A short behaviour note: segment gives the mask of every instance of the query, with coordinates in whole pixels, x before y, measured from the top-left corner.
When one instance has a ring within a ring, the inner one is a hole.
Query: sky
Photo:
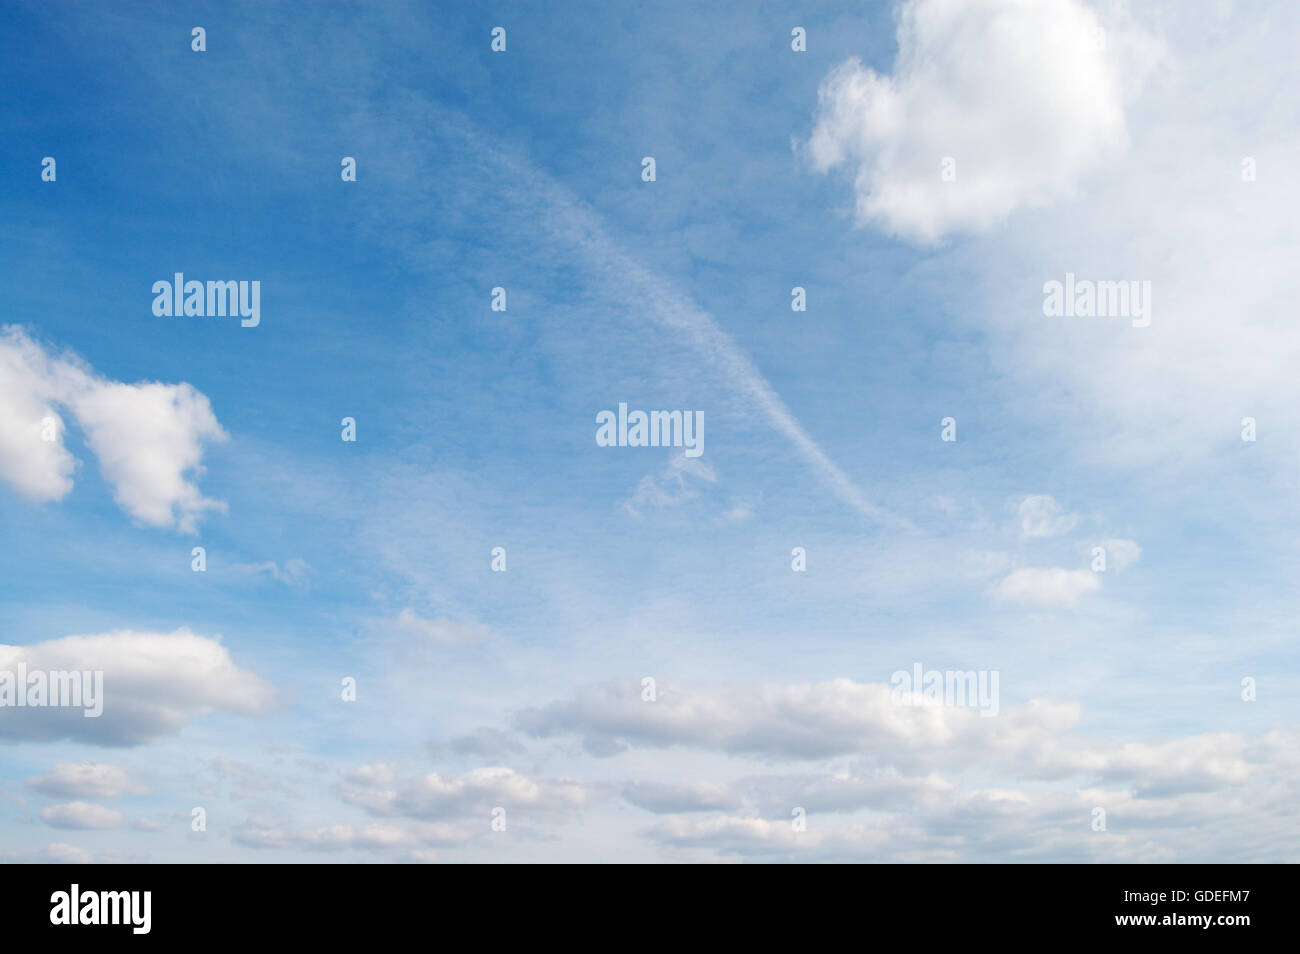
[[[1300,657],[1296,649],[1300,468],[1297,202],[1300,198],[1299,10],[1292,3],[906,0],[896,3],[0,4],[0,713],[0,859],[9,862],[1108,862],[1300,861]],[[102,672],[102,712],[3,703],[4,673]],[[700,450],[600,440],[597,415],[623,406],[701,420]],[[159,314],[155,283],[257,282],[257,317]],[[986,691],[965,700],[923,689],[964,672]],[[1078,307],[1051,308],[1052,282]]]

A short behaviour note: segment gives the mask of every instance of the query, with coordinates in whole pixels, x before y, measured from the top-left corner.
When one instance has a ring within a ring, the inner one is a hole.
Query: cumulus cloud
[[[1272,739],[1250,762],[1251,779],[1216,780],[1212,790],[1145,792],[1093,785],[1027,789],[987,787],[969,789],[932,777],[918,800],[877,804],[810,802],[798,779],[789,779],[785,799],[775,797],[761,814],[720,813],[707,817],[671,816],[643,831],[647,839],[696,859],[705,857],[776,861],[1003,862],[1085,862],[1291,861],[1298,843],[1290,833],[1287,793],[1297,781],[1293,764],[1288,771],[1281,756],[1286,739]],[[816,787],[851,790],[857,781],[827,776]],[[1090,827],[1098,808],[1106,813],[1107,829],[1099,833]],[[805,809],[803,831],[792,825],[793,806]],[[852,813],[863,807],[872,811],[865,821],[856,821]],[[772,778],[774,796],[784,780]]]
[[[175,528],[193,534],[202,515],[209,510],[226,511],[225,503],[205,498],[187,474],[200,475],[204,443],[227,439],[206,397],[188,384],[141,383],[132,385],[114,382],[91,381],[67,397],[67,402],[98,459],[102,475],[113,487],[115,501],[130,515],[151,526]]]
[[[29,671],[103,671],[103,711],[99,717],[86,718],[82,708],[27,707],[8,709],[0,720],[0,739],[23,741],[53,741],[64,738],[100,745],[124,746],[151,742],[179,731],[193,720],[217,710],[250,716],[268,713],[274,702],[274,689],[260,677],[237,666],[227,650],[217,639],[199,636],[184,628],[166,634],[125,631],[104,634],[69,636],[25,646],[0,645],[0,670],[14,672],[22,665]]]
[[[1017,513],[1020,526],[1020,534],[1023,539],[1045,538],[1065,533],[1074,528],[1078,521],[1077,515],[1063,512],[1058,503],[1051,495],[1041,494],[1033,494],[1025,497],[1019,505]]]
[[[638,683],[630,682],[587,688],[572,698],[519,714],[523,730],[539,736],[572,736],[591,741],[596,751],[679,747],[753,758],[818,761],[849,755],[859,756],[853,776],[830,777],[813,786],[808,778],[782,779],[779,784],[787,797],[794,791],[824,807],[882,805],[902,799],[923,801],[951,790],[943,781],[929,776],[931,766],[1004,768],[1024,777],[1051,779],[1080,774],[1098,781],[1125,783],[1138,793],[1200,792],[1247,781],[1251,769],[1287,751],[1290,736],[1275,732],[1254,745],[1236,733],[1210,733],[1152,742],[1116,742],[1079,733],[1082,708],[1075,703],[1038,700],[1002,708],[995,718],[982,718],[974,708],[958,706],[906,706],[895,703],[890,685],[835,681],[686,692],[663,687],[655,703],[641,702]],[[774,789],[771,778],[734,783],[747,799],[760,801]],[[673,793],[673,789],[652,789],[648,792]]]
[[[1097,574],[1085,569],[1067,570],[1057,567],[1045,568],[1023,568],[1013,571],[994,587],[993,594],[999,600],[1027,605],[1048,606],[1075,606],[1082,597],[1101,588]]]
[[[687,858],[712,857],[718,860],[1055,861],[1288,860],[1300,846],[1295,838],[1258,838],[1260,832],[1288,831],[1289,792],[1300,779],[1295,732],[1274,731],[1252,740],[1230,731],[1135,742],[1082,732],[1080,706],[1039,702],[1009,707],[990,720],[955,707],[911,708],[890,705],[888,687],[836,680],[825,683],[661,693],[654,704],[641,703],[635,683],[585,690],[575,699],[530,711],[525,721],[540,733],[595,740],[594,749],[682,749],[771,762],[821,763],[792,774],[765,774],[723,783],[630,780],[623,788],[624,800],[662,818],[642,833],[650,842]],[[1109,828],[1103,837],[1090,827],[1097,807],[1107,812]]]
[[[45,775],[27,780],[26,787],[46,795],[66,797],[115,797],[143,792],[145,788],[132,780],[126,771],[119,766],[85,761],[78,763],[65,763],[56,765]]]
[[[1137,64],[1120,62],[1138,41],[1103,32],[1094,11],[1076,0],[908,0],[898,12],[898,51],[892,74],[882,75],[854,58],[833,69],[821,83],[815,127],[807,148],[813,167],[822,172],[843,167],[853,178],[857,219],[912,241],[931,243],[953,232],[988,229],[1018,208],[1041,206],[1070,193],[1086,173],[1122,151],[1126,141],[1124,84],[1134,82]],[[955,177],[943,177],[941,162],[954,160]]]
[[[642,702],[639,684],[631,681],[587,687],[568,699],[520,712],[516,717],[521,730],[536,737],[575,736],[595,755],[612,755],[633,746],[702,748],[738,755],[794,759],[819,759],[876,752],[913,764],[939,757],[963,763],[973,758],[1003,758],[1044,745],[1057,733],[1072,726],[1080,716],[1079,706],[1041,701],[1001,709],[997,718],[984,718],[972,707],[913,707],[896,704],[891,686],[838,679],[822,683],[774,684],[730,690],[685,692],[662,686],[654,704]]]
[[[119,812],[86,802],[73,802],[65,804],[50,806],[41,811],[41,819],[53,827],[71,829],[113,829],[122,827],[125,820]]]
[[[61,500],[71,489],[76,462],[64,444],[65,427],[54,406],[65,408],[76,419],[120,508],[142,523],[193,533],[205,512],[225,509],[225,503],[203,497],[194,481],[201,473],[204,444],[222,441],[228,437],[216,419],[208,398],[190,385],[153,382],[127,384],[102,377],[74,356],[53,356],[17,326],[0,328],[0,478],[26,497],[39,501]]]
[[[76,460],[63,444],[65,425],[54,407],[60,392],[50,360],[42,348],[15,327],[0,328],[0,478],[25,498],[40,502],[61,500],[72,488]]]

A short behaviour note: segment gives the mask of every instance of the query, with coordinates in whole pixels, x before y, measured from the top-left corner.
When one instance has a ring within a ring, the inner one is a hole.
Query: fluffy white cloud
[[[569,736],[580,738],[592,754],[612,755],[633,746],[703,748],[732,754],[791,759],[820,759],[852,754],[882,753],[913,766],[935,757],[962,763],[975,759],[1005,759],[1045,746],[1050,738],[1073,725],[1079,719],[1079,706],[1038,701],[1001,709],[996,718],[983,718],[973,708],[936,706],[912,707],[897,704],[889,684],[861,684],[844,678],[826,682],[778,685],[708,692],[683,692],[663,685],[654,704],[642,702],[639,682],[626,682],[590,687],[568,699],[518,713],[517,720],[522,731],[538,737]]]
[[[102,745],[132,745],[152,741],[179,731],[191,721],[215,710],[247,715],[268,713],[274,701],[273,688],[256,674],[239,668],[218,640],[201,636],[183,628],[167,634],[121,631],[104,634],[70,636],[25,646],[0,645],[0,671],[16,672],[21,664],[29,671],[103,671],[103,710],[100,716],[87,718],[81,708],[29,707],[6,709],[0,721],[0,740],[49,741],[65,738]]]
[[[1013,571],[995,586],[993,592],[995,597],[1001,600],[1030,605],[1055,606],[1075,606],[1080,598],[1101,588],[1097,574],[1085,569],[1068,570],[1057,567],[1046,568],[1024,568]]]
[[[123,827],[125,819],[119,812],[96,805],[83,802],[74,802],[65,804],[50,806],[41,811],[41,819],[53,827],[71,829],[111,829]]]
[[[133,781],[125,770],[118,766],[84,761],[79,763],[66,763],[55,765],[48,774],[26,781],[27,787],[46,795],[69,797],[112,797],[143,792],[143,787]]]
[[[898,12],[898,51],[892,75],[882,75],[853,58],[832,70],[819,88],[819,107],[808,150],[813,166],[821,172],[845,166],[854,179],[857,217],[910,240],[931,243],[954,231],[986,229],[1020,207],[1040,206],[1069,193],[1087,172],[1123,150],[1126,141],[1125,88],[1138,71],[1128,55],[1137,44],[1134,38],[1102,34],[1095,12],[1076,0],[908,0]],[[955,179],[940,176],[944,159],[955,161]]]
[[[1210,484],[1242,476],[1245,457],[1288,480],[1295,471],[1292,415],[1300,397],[1300,342],[1292,312],[1300,291],[1293,210],[1300,204],[1300,130],[1288,117],[1289,102],[1259,92],[1293,87],[1296,6],[1268,2],[1247,18],[1231,5],[1150,0],[1126,8],[1160,34],[1167,59],[1126,109],[1130,146],[1126,155],[1089,180],[1080,199],[1055,205],[1047,215],[1017,216],[1006,229],[955,251],[953,270],[969,278],[944,298],[951,308],[987,336],[992,364],[1006,373],[1006,394],[1034,424],[1068,436],[1070,462],[1142,475],[1146,493],[1195,469]],[[1049,318],[1043,314],[1043,283],[1063,280],[1068,271],[1085,280],[1150,281],[1152,294],[1149,328],[1133,328],[1128,320]],[[1248,415],[1258,421],[1258,443],[1241,442],[1241,420]]]
[[[1020,533],[1022,538],[1026,539],[1050,537],[1071,531],[1078,521],[1077,515],[1063,512],[1058,503],[1052,496],[1043,494],[1033,494],[1025,497],[1019,505],[1017,513],[1020,525]]]
[[[134,385],[95,381],[66,398],[100,464],[101,473],[114,489],[114,499],[126,512],[149,526],[174,527],[189,534],[196,531],[199,518],[208,510],[225,511],[225,503],[205,498],[186,474],[200,474],[204,442],[227,439],[205,396],[188,384],[139,383]]]
[[[670,817],[643,832],[651,840],[695,860],[703,856],[779,861],[1002,862],[1087,862],[1292,861],[1298,842],[1290,834],[1288,793],[1296,781],[1295,767],[1280,757],[1291,740],[1274,739],[1250,761],[1250,775],[1230,782],[1218,779],[1213,789],[1136,792],[1114,787],[1017,788],[997,787],[967,789],[932,777],[922,799],[883,805],[854,802],[836,804],[820,798],[798,779],[771,778],[774,795],[784,787],[786,798],[775,797],[759,814],[723,813],[707,817]],[[852,789],[858,780],[827,777],[816,787]],[[792,806],[805,808],[806,830],[799,831],[791,824]],[[1097,833],[1090,827],[1098,808],[1106,813],[1107,830]],[[862,822],[853,818],[859,808],[872,812]]]
[[[227,439],[206,397],[190,385],[149,382],[130,384],[106,380],[73,356],[52,357],[18,327],[9,326],[0,331],[0,478],[26,497],[41,501],[62,499],[71,489],[75,460],[63,444],[64,427],[54,405],[66,408],[76,419],[120,508],[142,523],[193,533],[205,511],[226,509],[222,502],[205,498],[192,480],[202,473],[203,445]],[[46,440],[45,427],[51,427],[55,440]]]
[[[59,395],[54,373],[43,349],[14,327],[0,328],[0,478],[23,496],[36,501],[59,500],[71,490],[76,461],[63,444],[64,422],[53,406]]]
[[[663,817],[643,832],[650,841],[687,859],[947,861],[1063,861],[1288,860],[1300,844],[1276,833],[1290,830],[1288,793],[1300,779],[1295,732],[1274,731],[1252,740],[1230,731],[1131,743],[1083,733],[1079,706],[1038,703],[1005,708],[993,719],[955,708],[886,708],[889,688],[837,680],[828,683],[694,692],[662,691],[654,705],[641,702],[636,684],[585,691],[574,700],[531,711],[525,721],[544,734],[598,740],[592,749],[683,749],[772,762],[822,762],[796,774],[766,774],[724,783],[633,780],[623,788],[625,800]],[[1098,807],[1107,812],[1108,830],[1098,834],[1090,826]],[[806,829],[791,824],[802,808]],[[859,755],[845,767],[839,756]]]

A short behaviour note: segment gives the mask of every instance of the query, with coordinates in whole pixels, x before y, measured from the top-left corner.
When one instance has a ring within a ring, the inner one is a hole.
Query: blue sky
[[[94,731],[65,712],[0,710],[0,848],[7,860],[1294,861],[1296,494],[1300,464],[1293,369],[1297,86],[1289,5],[1179,4],[914,0],[905,4],[449,5],[5,5],[0,80],[4,336],[0,338],[0,657],[104,669],[106,711]],[[260,281],[262,322],[153,315],[151,285],[180,271],[191,279]],[[1044,316],[1043,285],[1065,277],[1151,282],[1152,323]],[[595,416],[618,406],[702,411],[706,450],[596,446]],[[1000,673],[999,714],[894,705],[890,674],[925,668]],[[57,445],[25,443],[48,412],[64,423]],[[792,287],[807,289],[807,312],[791,311]]]

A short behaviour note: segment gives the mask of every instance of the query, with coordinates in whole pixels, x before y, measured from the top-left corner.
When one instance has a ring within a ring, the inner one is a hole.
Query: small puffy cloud
[[[133,781],[123,768],[113,765],[83,761],[79,763],[66,763],[55,765],[47,774],[27,781],[25,786],[42,794],[60,797],[115,797],[143,792],[144,788]]]
[[[395,618],[377,621],[380,626],[402,635],[411,637],[441,647],[451,647],[475,644],[486,640],[491,631],[481,624],[455,621],[446,618],[426,619],[420,617],[408,608],[401,611]]]
[[[1019,505],[1017,513],[1022,539],[1045,538],[1065,533],[1074,528],[1078,521],[1077,515],[1063,512],[1058,503],[1051,495],[1041,494],[1033,494],[1025,497]]]
[[[1052,606],[1075,606],[1082,597],[1099,589],[1101,584],[1097,575],[1086,569],[1067,570],[1057,567],[1044,568],[1024,568],[1016,570],[1003,579],[994,587],[993,594],[999,600],[1029,605]]]
[[[66,738],[93,744],[121,746],[151,742],[179,731],[193,720],[217,710],[250,716],[266,714],[274,703],[274,689],[258,675],[238,667],[219,640],[202,636],[183,628],[167,634],[120,631],[105,634],[69,636],[25,646],[0,645],[0,671],[16,672],[24,665],[27,672],[102,672],[102,713],[97,717],[86,717],[82,708],[26,707],[7,709],[0,721],[0,740],[53,741]]]
[[[806,150],[816,171],[844,168],[853,179],[857,219],[914,242],[933,243],[951,232],[986,230],[1018,208],[1042,206],[1071,192],[1084,175],[1125,148],[1125,83],[1136,81],[1142,64],[1126,54],[1152,54],[1138,48],[1138,39],[1112,34],[1103,40],[1096,13],[1077,0],[908,0],[898,12],[897,55],[892,75],[880,74],[853,58],[831,70],[820,85],[815,126]],[[956,176],[944,178],[942,162],[953,159]]]
[[[22,495],[37,501],[61,500],[71,489],[76,460],[63,444],[65,427],[55,406],[68,410],[78,423],[120,508],[144,524],[194,533],[204,512],[226,509],[224,503],[204,497],[193,480],[202,473],[203,445],[228,439],[212,411],[208,398],[190,385],[153,382],[127,384],[102,377],[74,356],[52,356],[17,326],[0,328],[0,478]]]
[[[100,806],[84,802],[72,802],[48,807],[40,812],[42,820],[52,827],[68,829],[113,829],[123,827],[125,820],[119,812]]]

